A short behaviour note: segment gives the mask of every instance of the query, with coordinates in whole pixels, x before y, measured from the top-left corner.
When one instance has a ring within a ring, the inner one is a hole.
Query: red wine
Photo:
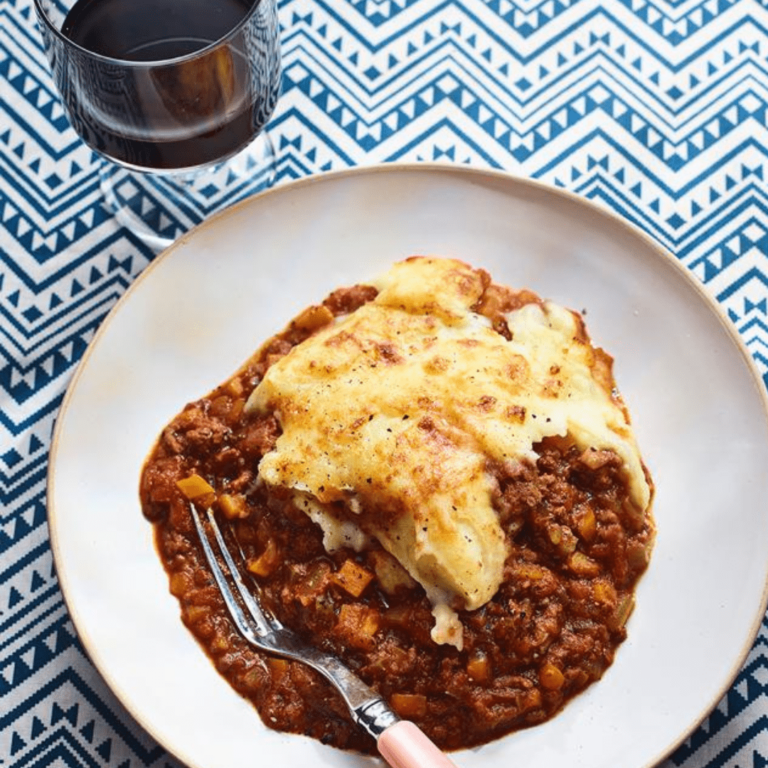
[[[276,103],[279,84],[279,55],[276,22],[263,0],[78,0],[66,17],[61,33],[81,48],[69,48],[58,81],[73,125],[91,147],[119,162],[144,169],[184,169],[217,161],[232,155],[249,143],[262,128]]]
[[[253,4],[251,0],[78,0],[67,15],[61,32],[74,42],[92,52],[113,58],[139,62],[160,61],[186,55],[212,44],[233,30],[243,19]]]

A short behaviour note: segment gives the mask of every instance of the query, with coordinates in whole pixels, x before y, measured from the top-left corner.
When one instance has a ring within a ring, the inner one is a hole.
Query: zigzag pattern
[[[284,65],[283,95],[269,129],[279,155],[278,184],[316,172],[369,163],[434,160],[504,169],[563,187],[625,216],[672,251],[714,295],[732,319],[768,384],[768,10],[752,0],[375,0],[284,0],[281,5]],[[155,254],[107,214],[99,186],[98,161],[69,128],[43,56],[30,0],[4,0],[0,5],[0,763],[16,766],[165,766],[173,762],[122,710],[84,656],[71,628],[53,570],[46,526],[45,478],[52,425],[71,373],[104,315]],[[768,762],[768,624],[764,623],[744,669],[711,716],[670,759],[677,768],[720,766],[763,768]],[[162,200],[150,200],[173,232],[247,190],[218,190],[183,213],[162,209]]]

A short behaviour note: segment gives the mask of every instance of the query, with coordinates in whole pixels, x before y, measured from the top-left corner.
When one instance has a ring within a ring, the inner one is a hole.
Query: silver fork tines
[[[249,589],[216,521],[212,509],[207,509],[205,524],[194,504],[190,504],[191,514],[201,542],[203,550],[215,581],[222,595],[230,616],[243,637],[256,648],[275,655],[307,664],[325,676],[338,690],[344,699],[355,721],[376,738],[386,729],[399,720],[378,694],[358,678],[336,657],[325,653],[305,642],[290,630],[285,628],[261,606],[256,592]],[[207,528],[212,532],[227,572],[223,568],[211,544]],[[237,596],[229,585],[234,584]]]

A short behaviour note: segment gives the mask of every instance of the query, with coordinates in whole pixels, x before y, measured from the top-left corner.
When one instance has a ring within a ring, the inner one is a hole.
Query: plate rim
[[[262,200],[290,194],[311,186],[341,182],[349,177],[422,174],[430,175],[445,174],[462,177],[462,183],[471,183],[472,179],[491,178],[499,184],[534,189],[543,194],[561,198],[610,222],[642,241],[664,264],[677,272],[719,322],[747,368],[752,383],[760,401],[762,419],[768,426],[768,392],[755,362],[738,330],[716,299],[694,275],[671,251],[633,222],[609,208],[568,189],[502,169],[484,168],[441,162],[384,162],[320,172],[282,183],[252,195],[208,216],[155,256],[134,279],[103,318],[73,372],[55,416],[46,472],[46,516],[53,562],[65,607],[90,662],[119,703],[144,731],[178,761],[183,761],[131,700],[126,701],[120,687],[112,681],[109,671],[78,617],[69,585],[58,536],[54,487],[61,436],[64,431],[69,407],[94,351],[108,331],[111,322],[143,282],[151,277],[153,271],[175,251],[197,237],[199,232],[246,208],[263,204]],[[741,649],[711,700],[701,705],[699,714],[683,732],[642,767],[651,768],[670,756],[707,718],[727,693],[750,653],[768,608],[768,568],[760,600],[753,619],[742,641]],[[194,768],[205,768],[193,761]]]

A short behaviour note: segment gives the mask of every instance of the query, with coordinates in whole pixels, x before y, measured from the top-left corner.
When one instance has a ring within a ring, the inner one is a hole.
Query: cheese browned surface
[[[400,262],[372,283],[379,291],[375,299],[319,330],[272,365],[251,395],[245,410],[258,413],[275,411],[283,432],[259,464],[259,477],[270,487],[290,490],[297,505],[323,528],[327,550],[348,546],[361,550],[374,538],[423,586],[435,610],[434,641],[462,646],[462,630],[454,609],[477,609],[491,599],[501,584],[508,546],[493,503],[497,488],[490,462],[534,462],[537,457],[535,447],[544,437],[566,436],[581,449],[611,450],[621,458],[632,502],[640,513],[650,504],[651,492],[624,407],[613,391],[609,357],[592,347],[578,315],[551,302],[531,302],[505,316],[511,340],[495,330],[490,320],[474,309],[488,285],[488,275],[456,260],[419,257]]]

